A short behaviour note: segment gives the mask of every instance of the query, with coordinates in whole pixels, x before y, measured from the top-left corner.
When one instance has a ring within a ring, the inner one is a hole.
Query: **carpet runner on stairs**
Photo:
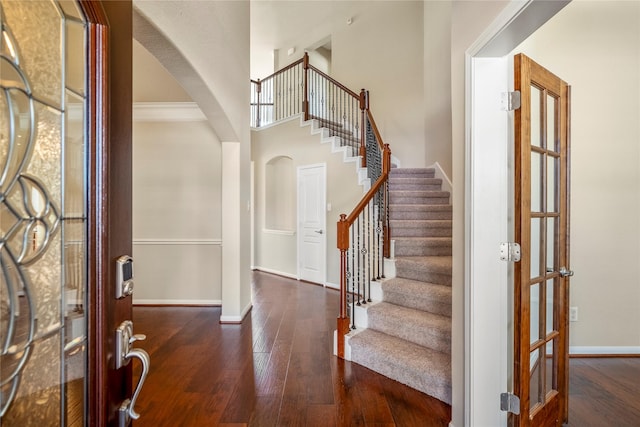
[[[451,404],[451,225],[452,211],[449,193],[441,190],[441,180],[434,178],[434,169],[407,169],[393,168],[389,179],[391,236],[395,243],[395,263],[396,277],[382,281],[383,301],[372,305],[367,310],[368,328],[353,335],[349,341],[353,361]]]

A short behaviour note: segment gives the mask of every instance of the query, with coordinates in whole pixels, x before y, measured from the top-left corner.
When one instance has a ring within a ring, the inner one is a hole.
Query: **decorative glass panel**
[[[544,356],[543,352],[544,346],[531,352],[530,357],[530,409],[534,408],[538,404],[543,402],[544,388],[544,378],[543,374],[544,364]]]
[[[554,286],[554,278],[546,281],[546,318],[545,322],[546,326],[546,334],[548,334],[555,330],[554,313],[554,303],[555,299]]]
[[[541,303],[540,292],[541,290],[539,282],[530,286],[530,343],[534,343],[536,341],[540,339],[540,319]]]
[[[542,187],[543,177],[542,171],[543,159],[543,154],[535,152],[531,152],[531,174],[530,178],[531,182],[531,212],[542,212],[542,193],[543,185]]]
[[[558,212],[558,208],[559,190],[558,186],[559,182],[559,158],[548,155],[547,158],[547,205],[546,212]]]
[[[542,147],[541,128],[541,105],[540,101],[541,97],[541,92],[536,86],[531,86],[531,145],[533,146]]]
[[[549,341],[546,345],[545,370],[545,395],[547,395],[553,390],[557,390],[557,352],[555,346],[557,339]]]
[[[541,268],[541,251],[543,246],[542,243],[541,225],[542,223],[540,218],[531,218],[531,229],[530,244],[531,242],[530,262],[531,278],[535,278],[542,275]]]
[[[546,250],[546,269],[547,273],[551,273],[557,270],[558,268],[556,260],[557,255],[558,243],[556,233],[556,226],[557,218],[549,217],[545,219],[547,223],[546,230],[547,235],[546,240],[547,245]]]
[[[552,151],[559,152],[558,146],[559,142],[558,134],[557,129],[557,115],[556,113],[557,99],[551,95],[547,95],[547,122],[546,120],[547,133],[546,137],[547,141],[546,148]]]
[[[86,362],[86,290],[87,286],[86,201],[85,80],[85,27],[81,22],[78,6],[67,1],[63,7],[55,1],[1,1],[0,17],[2,25],[0,71],[0,270],[0,425],[21,426],[84,425]],[[62,11],[72,14],[74,22],[68,25]]]

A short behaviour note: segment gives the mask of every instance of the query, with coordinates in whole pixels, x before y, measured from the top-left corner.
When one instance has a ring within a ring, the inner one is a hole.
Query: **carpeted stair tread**
[[[441,352],[450,353],[451,347],[451,318],[433,313],[402,306],[383,301],[368,308],[368,328],[383,332],[389,335],[395,336],[425,347],[428,347]]]
[[[452,237],[408,237],[394,236],[394,253],[396,257],[401,256],[447,256],[452,254]]]
[[[432,191],[441,191],[442,180],[434,178],[397,177],[389,177],[389,187],[390,191],[413,191],[417,190]]]
[[[391,204],[389,205],[390,219],[395,220],[417,220],[440,219],[452,219],[452,206],[448,204]]]
[[[452,263],[452,256],[415,256],[413,257],[397,257],[395,261],[396,275],[398,277],[416,280],[420,280],[443,285],[451,285]]]
[[[399,237],[448,237],[452,235],[452,220],[390,220],[391,232],[392,238]]]
[[[420,281],[395,277],[395,278],[385,280],[381,284],[384,296],[384,301],[397,305],[438,314],[444,316],[451,317],[452,308],[451,303],[452,289],[450,286],[446,286]]]
[[[434,397],[446,403],[451,405],[451,359],[450,355],[417,345],[402,339],[390,336],[375,330],[367,329],[350,338],[350,343],[353,361]]]
[[[435,175],[435,169],[431,168],[392,168],[390,171],[390,177],[410,176],[417,177],[433,178]]]
[[[450,193],[445,191],[423,191],[411,190],[409,191],[394,191],[390,192],[390,205],[397,204],[449,204]]]

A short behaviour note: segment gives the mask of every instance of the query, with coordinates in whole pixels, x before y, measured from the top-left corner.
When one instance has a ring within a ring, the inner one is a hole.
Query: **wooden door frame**
[[[500,411],[500,393],[510,391],[510,348],[512,344],[512,331],[507,327],[513,298],[508,292],[508,276],[512,271],[508,264],[499,260],[499,244],[513,239],[512,233],[507,226],[508,210],[514,206],[510,196],[510,182],[508,174],[508,158],[513,155],[509,142],[512,115],[501,111],[498,94],[509,90],[510,71],[506,57],[513,49],[569,3],[568,1],[547,2],[534,0],[525,3],[514,1],[509,3],[480,37],[467,51],[465,57],[465,143],[464,190],[459,186],[454,187],[454,210],[464,209],[464,288],[463,295],[454,297],[452,365],[453,425],[484,425],[507,426],[507,413]],[[493,159],[492,168],[485,168],[487,158]],[[463,251],[456,249],[460,241],[454,238],[454,253]],[[456,195],[459,191],[464,191],[464,196]],[[487,89],[494,90],[492,94],[487,93]],[[465,308],[457,309],[458,304]]]
[[[88,22],[88,114],[90,118],[88,133],[88,284],[88,357],[87,424],[100,427],[117,424],[117,406],[124,396],[131,396],[131,364],[116,374],[113,354],[115,330],[121,318],[131,318],[131,297],[115,300],[115,260],[119,255],[132,253],[131,219],[132,215],[132,171],[131,161],[132,139],[132,0],[110,2],[80,0]]]

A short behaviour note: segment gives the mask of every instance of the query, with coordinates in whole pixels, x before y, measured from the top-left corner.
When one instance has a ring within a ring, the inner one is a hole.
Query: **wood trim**
[[[88,287],[87,294],[89,313],[87,321],[88,325],[87,343],[88,351],[87,424],[102,427],[106,425],[106,415],[104,402],[106,402],[106,380],[105,363],[99,356],[105,354],[105,344],[101,332],[105,318],[99,284],[105,262],[103,245],[105,232],[104,227],[105,213],[101,207],[105,203],[96,196],[104,193],[106,177],[100,164],[106,144],[107,132],[105,104],[107,97],[107,81],[108,21],[101,2],[82,0],[79,4],[88,22],[87,61],[87,73],[88,87],[87,91],[88,105],[87,111],[89,119],[88,128],[88,186],[87,193],[88,210],[87,214],[88,220],[87,248],[88,254],[88,283],[97,285]]]

